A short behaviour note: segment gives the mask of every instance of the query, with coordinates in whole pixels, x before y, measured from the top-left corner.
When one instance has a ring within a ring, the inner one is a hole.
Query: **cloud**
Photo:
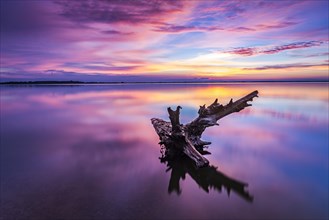
[[[220,31],[241,32],[249,32],[262,31],[271,29],[275,29],[284,28],[297,24],[297,22],[291,22],[285,21],[287,22],[282,22],[271,24],[261,24],[255,25],[251,27],[237,26],[239,27],[220,27],[212,25],[206,26],[183,25],[179,25],[165,24],[154,29],[152,30],[159,32],[175,33],[188,32],[194,32],[198,31],[203,32],[215,31],[222,30]]]
[[[107,30],[100,32],[104,34],[115,35],[130,35],[134,33],[132,32],[125,32],[114,30]]]
[[[95,0],[86,1],[70,0],[55,0],[54,2],[60,6],[61,11],[61,15],[75,22],[89,22],[91,23],[96,22],[109,24],[110,23],[127,23],[131,24],[146,23],[156,23],[161,21],[161,18],[165,18],[169,14],[182,11],[184,1],[178,1],[164,0],[160,1],[150,0],[146,1],[142,0],[125,1],[119,0],[101,0],[103,1]]]
[[[35,1],[1,1],[0,13],[1,27],[1,34],[5,33],[16,34],[24,34],[33,33],[34,35],[41,32],[43,33],[51,30],[50,26],[54,25],[54,21],[52,20],[50,15],[45,12],[45,8],[43,4],[39,4]]]
[[[155,29],[153,29],[154,31],[161,32],[173,33],[188,32],[194,32],[201,31],[199,32],[208,31],[213,31],[222,30],[224,29],[219,27],[213,26],[208,26],[210,27],[202,26],[183,25],[173,25],[165,24],[167,25],[159,26]]]
[[[159,25],[152,29],[154,32],[171,33],[200,32],[217,32],[219,34],[232,34],[229,32],[239,32],[242,34],[248,33],[249,34],[258,34],[256,33],[286,28],[300,23],[300,19],[292,17],[286,17],[284,11],[289,9],[292,10],[294,5],[300,4],[300,2],[284,2],[286,3],[277,2],[270,4],[266,4],[262,1],[256,1],[244,2],[231,0],[233,1],[199,1],[191,11],[187,19],[181,20],[177,23],[178,20],[172,24],[168,24],[164,22],[159,22]],[[276,10],[274,14],[267,12]],[[254,17],[260,17],[260,19],[254,19]],[[217,33],[213,33],[214,36]]]
[[[271,54],[278,53],[285,50],[296,49],[305,48],[323,45],[324,41],[309,41],[307,42],[298,42],[284,45],[280,46],[277,46],[270,49],[261,51],[261,53],[267,54]]]
[[[276,69],[280,69],[297,68],[304,68],[315,67],[324,66],[328,67],[328,63],[314,64],[309,64],[298,63],[294,64],[287,64],[271,65],[259,67],[251,68],[244,68],[244,70],[261,70]]]
[[[270,48],[250,47],[242,47],[227,51],[224,51],[224,53],[228,53],[233,54],[245,56],[251,56],[261,54],[273,54],[281,52],[286,50],[299,49],[320,46],[326,42],[324,41],[307,41],[303,42],[298,42],[277,46],[275,46]]]
[[[233,19],[240,16],[246,12],[248,11],[249,1],[247,4],[243,4],[242,5],[240,1],[204,1],[203,4],[200,4],[196,12],[201,13],[202,17],[208,19],[215,16],[219,16],[223,18],[229,19]]]
[[[100,71],[130,71],[138,68],[140,66],[136,65],[122,66],[117,66],[100,62],[88,63],[69,62],[67,62],[61,65],[61,67],[65,68],[69,67],[70,68],[76,68],[89,70]]]
[[[291,56],[294,57],[301,57],[305,58],[320,57],[324,56],[328,57],[329,56],[329,52],[323,52],[325,53],[321,53],[305,54],[295,54]]]
[[[231,51],[227,51],[224,53],[229,53],[239,55],[246,56],[250,56],[254,55],[258,53],[256,49],[257,48],[250,48],[247,47],[243,48],[237,48]]]
[[[255,31],[257,30],[253,28],[243,27],[237,27],[229,29],[230,31],[243,32],[248,31],[246,32],[251,31]]]
[[[250,24],[250,27],[240,26],[232,28],[228,28],[225,30],[236,32],[248,32],[263,31],[275,29],[279,29],[284,28],[298,24],[298,22],[288,21],[284,21],[280,22],[276,22],[271,24]]]
[[[256,25],[257,29],[265,30],[270,29],[284,28],[298,24],[298,22],[288,21],[284,21],[282,22],[270,24],[262,24]]]
[[[283,28],[298,24],[300,21],[297,16],[286,16],[288,11],[298,10],[301,7],[306,3],[303,1],[269,1],[257,0],[249,1],[231,0],[229,1],[203,1],[194,11],[194,16],[200,23],[207,24],[213,24],[218,23],[227,30],[232,31],[256,31]]]

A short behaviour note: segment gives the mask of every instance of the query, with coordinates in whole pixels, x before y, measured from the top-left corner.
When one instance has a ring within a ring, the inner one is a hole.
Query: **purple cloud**
[[[75,22],[86,22],[112,23],[128,23],[130,24],[159,22],[162,17],[172,13],[181,11],[184,1],[174,1],[168,0],[158,1],[150,0],[146,1],[142,0],[127,1],[117,0],[108,0],[104,1],[94,0],[87,1],[65,0],[55,0],[54,2],[60,6],[61,11],[61,15]]]
[[[225,26],[228,24],[230,25],[232,31],[240,31],[244,28],[255,30],[259,29],[282,28],[297,24],[297,22],[291,20],[297,17],[289,16],[291,17],[286,16],[285,12],[288,10],[295,10],[299,7],[303,7],[306,1],[288,1],[278,1],[256,0],[250,1],[232,0],[229,1],[204,1],[196,8],[194,12],[199,19],[203,19],[204,23],[210,23],[215,20]],[[263,15],[260,20],[258,20],[251,22],[253,26],[248,26],[252,17],[262,15]],[[274,17],[280,18],[280,22],[278,19],[272,20],[268,19]],[[272,24],[275,20],[278,24],[274,23]],[[257,24],[257,22],[261,22],[261,24]]]
[[[298,22],[288,21],[283,21],[285,22],[281,22],[276,24],[262,24],[256,25],[257,29],[263,29],[261,30],[271,29],[284,28],[298,24]]]
[[[277,46],[270,49],[261,51],[261,53],[268,54],[272,54],[282,52],[280,51],[295,49],[305,48],[323,45],[324,41],[309,41],[307,42],[298,42],[284,45],[280,46]]]
[[[8,33],[13,35],[17,34],[36,33],[34,32],[41,33],[47,32],[51,29],[48,27],[54,25],[55,21],[51,21],[49,14],[45,13],[45,8],[46,8],[44,4],[40,4],[36,1],[1,1],[1,5],[0,9],[1,11],[0,15],[1,25],[1,34]]]
[[[258,53],[256,49],[254,48],[246,47],[244,48],[237,48],[231,51],[227,51],[224,53],[229,53],[239,55],[246,56],[250,56],[254,55]]]
[[[275,29],[285,28],[291,26],[298,24],[298,22],[286,21],[281,22],[272,24],[262,24],[254,25],[250,27],[246,27],[242,26],[232,28],[228,28],[225,30],[236,32],[244,32],[261,31]]]
[[[267,49],[256,47],[244,47],[236,48],[232,50],[223,52],[233,54],[245,56],[251,56],[261,54],[273,54],[281,52],[286,50],[297,49],[307,48],[311,47],[320,46],[326,42],[324,41],[307,41],[303,42],[297,42],[273,47],[269,49]]]
[[[107,31],[102,31],[102,33],[110,35],[130,35],[134,33],[132,32],[125,32],[114,30],[105,30]]]
[[[67,62],[63,64],[62,63],[61,67],[66,68],[66,67],[70,67],[88,70],[101,71],[127,71],[136,69],[140,66],[136,65],[124,66],[117,66],[100,62],[88,63],[69,62]]]
[[[257,30],[253,28],[243,27],[235,27],[237,28],[228,29],[231,31],[235,31],[239,32],[242,31],[240,32],[251,31],[255,31]]]
[[[157,27],[159,28],[154,29],[154,31],[161,32],[173,33],[188,32],[206,31],[211,31],[222,30],[224,29],[215,26],[203,27],[188,25],[171,25],[167,24],[165,25]]]
[[[329,57],[329,52],[323,52],[325,53],[321,53],[307,54],[296,54],[291,56],[294,57],[300,57],[307,58],[316,57],[320,57],[324,56]]]
[[[328,68],[328,63],[314,64],[309,64],[298,63],[294,64],[289,64],[271,65],[266,66],[251,68],[244,68],[244,70],[262,70],[275,69],[279,69],[296,68],[306,68],[310,67],[327,66]]]
[[[282,22],[275,24],[271,25],[267,25],[261,24],[254,27],[245,27],[241,26],[233,28],[227,28],[212,26],[202,26],[182,25],[165,25],[161,26],[156,29],[154,29],[154,31],[161,32],[174,33],[187,32],[202,31],[200,32],[206,31],[204,32],[222,30],[237,32],[249,32],[262,30],[275,29],[284,28],[297,24],[297,22]]]

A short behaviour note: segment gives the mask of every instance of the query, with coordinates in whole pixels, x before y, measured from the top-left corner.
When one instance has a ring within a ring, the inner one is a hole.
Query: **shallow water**
[[[1,119],[0,123],[1,151],[1,219],[215,219],[328,219],[328,130],[329,122],[328,83],[251,83],[247,84],[145,84],[61,86],[1,86]],[[220,126],[211,127],[203,134],[203,139],[212,142],[208,150],[213,154],[206,156],[214,167],[214,176],[224,174],[233,179],[248,183],[246,190],[253,198],[252,202],[233,190],[220,189],[217,185],[201,185],[210,180],[207,172],[194,170],[185,164],[184,179],[178,178],[179,186],[167,189],[176,176],[158,159],[160,155],[159,140],[150,122],[153,117],[168,119],[166,107],[181,105],[181,122],[185,124],[196,117],[199,105],[210,104],[218,97],[220,102],[227,103],[231,98],[236,99],[258,89],[260,98],[254,99],[252,107],[226,117],[219,121]]]

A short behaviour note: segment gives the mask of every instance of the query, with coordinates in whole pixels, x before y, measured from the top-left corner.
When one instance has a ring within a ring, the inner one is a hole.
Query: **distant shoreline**
[[[329,83],[329,79],[328,81],[318,80],[302,80],[298,81],[294,80],[243,80],[239,81],[204,81],[200,82],[196,81],[184,81],[162,82],[156,82],[158,81],[150,82],[94,82],[72,81],[18,81],[0,82],[0,85],[66,85],[70,84],[79,85],[84,85],[93,84],[97,85],[112,84],[210,84],[231,83]]]

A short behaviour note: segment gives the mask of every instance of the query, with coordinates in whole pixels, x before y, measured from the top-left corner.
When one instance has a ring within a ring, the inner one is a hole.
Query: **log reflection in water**
[[[161,160],[161,162],[166,163],[168,168],[167,171],[171,170],[171,175],[168,188],[168,193],[176,192],[179,195],[182,191],[180,187],[180,179],[185,180],[186,174],[190,175],[195,182],[205,191],[208,193],[211,188],[221,192],[223,187],[227,192],[229,196],[231,191],[233,191],[241,197],[249,202],[253,202],[253,196],[249,194],[246,188],[248,184],[235,179],[229,177],[223,173],[218,170],[217,171],[217,167],[211,165],[206,167],[198,168],[194,163],[194,161],[186,157],[176,160],[169,161]]]

